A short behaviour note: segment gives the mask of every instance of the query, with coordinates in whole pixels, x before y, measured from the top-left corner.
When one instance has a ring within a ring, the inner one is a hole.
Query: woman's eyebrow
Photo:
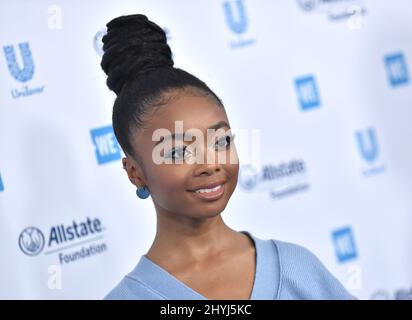
[[[184,137],[188,138],[192,137],[192,134],[190,132],[186,132],[186,134],[176,133],[172,133],[171,135],[167,136],[162,136],[159,141],[156,142],[154,146],[155,146],[162,142],[166,140],[180,138],[178,139],[183,139]],[[228,127],[230,130],[230,128],[229,124],[225,121],[220,121],[208,128],[209,131],[209,129],[214,130],[216,130],[223,127]]]
[[[219,121],[219,122],[215,124],[208,128],[209,129],[216,129],[214,130],[224,127],[228,127],[230,130],[230,128],[229,124],[225,121]]]

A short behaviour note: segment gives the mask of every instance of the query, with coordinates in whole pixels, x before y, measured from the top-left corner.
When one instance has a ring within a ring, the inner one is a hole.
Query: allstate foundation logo
[[[32,53],[28,42],[23,42],[18,44],[18,48],[23,66],[21,67],[17,61],[17,55],[14,45],[9,45],[3,46],[3,49],[8,69],[12,77],[17,81],[21,83],[25,83],[29,82],[33,78],[35,71],[35,65]],[[11,92],[12,97],[16,99],[17,98],[22,97],[29,96],[34,94],[43,92],[44,86],[39,87],[31,88],[26,85],[19,89],[13,89]]]
[[[102,39],[107,32],[107,28],[105,27],[103,27],[94,35],[93,40],[93,46],[95,51],[100,57],[104,55],[103,44]],[[164,27],[163,29],[166,35],[167,40],[170,41],[171,39],[170,33],[169,29]]]
[[[246,166],[241,167],[239,177],[239,184],[243,189],[247,191],[251,191],[256,188],[258,181],[258,172],[252,166],[248,165]]]
[[[107,33],[107,28],[105,27],[101,29],[94,35],[93,40],[93,45],[96,52],[99,56],[102,56],[104,52],[103,51],[103,44],[102,40],[103,36]]]
[[[376,130],[371,127],[363,130],[358,130],[355,134],[355,138],[357,143],[358,151],[362,158],[367,164],[368,168],[364,169],[362,173],[366,176],[373,175],[383,172],[385,170],[385,166],[379,163],[379,153],[380,153],[377,135]]]
[[[264,166],[259,170],[250,165],[240,167],[240,169],[238,182],[240,187],[247,192],[252,192],[252,191],[268,193],[272,199],[279,199],[308,190],[310,186],[306,174],[306,166],[303,160],[290,160],[292,161],[280,163],[276,165],[270,164]]]
[[[361,0],[296,0],[298,5],[301,9],[303,11],[310,14],[314,13],[318,13],[326,15],[330,20],[335,22],[342,21],[347,21],[347,24],[350,29],[359,29],[362,25],[362,20],[367,11]]]
[[[45,239],[43,233],[38,228],[34,227],[26,227],[21,233],[18,240],[19,246],[23,253],[30,256],[35,256],[39,254],[43,250],[45,243]]]
[[[319,1],[317,0],[297,0],[301,8],[305,11],[310,11],[314,10],[317,6]]]
[[[225,18],[226,23],[232,33],[236,35],[237,39],[230,42],[230,48],[237,48],[246,46],[251,45],[256,41],[246,35],[249,27],[249,23],[245,6],[245,0],[231,0],[229,1],[223,1],[223,10]]]
[[[70,223],[61,223],[50,227],[48,232],[43,233],[39,228],[31,226],[24,229],[18,237],[18,242],[20,250],[25,254],[29,256],[36,256],[41,253],[46,256],[51,255],[56,255],[61,265],[79,261],[83,259],[102,254],[108,250],[107,244],[104,239],[105,228],[99,218],[94,218],[86,217],[86,219],[79,222],[74,220]]]

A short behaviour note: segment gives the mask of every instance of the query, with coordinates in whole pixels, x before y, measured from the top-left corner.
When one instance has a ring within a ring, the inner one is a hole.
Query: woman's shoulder
[[[333,275],[329,271],[314,253],[308,249],[300,245],[288,242],[272,239],[278,257],[280,273],[280,281],[278,297],[280,299],[337,299],[341,300],[346,299],[355,299]]]

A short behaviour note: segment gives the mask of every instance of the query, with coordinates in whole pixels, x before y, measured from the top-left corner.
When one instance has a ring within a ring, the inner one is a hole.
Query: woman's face
[[[223,108],[214,103],[211,98],[181,91],[165,104],[155,109],[144,128],[139,130],[134,136],[133,144],[141,161],[141,174],[138,182],[146,185],[149,189],[156,208],[157,212],[189,218],[206,218],[216,216],[223,211],[236,187],[238,177],[239,165],[236,149],[231,138],[232,134],[230,130],[228,118]],[[184,134],[194,133],[195,138],[186,141],[181,137],[170,138],[170,134],[177,133],[175,129],[180,125]],[[214,191],[206,190],[200,190],[211,184],[223,186]],[[165,134],[159,139],[154,137],[155,132]],[[219,129],[219,130],[212,131],[207,128]],[[159,164],[159,159],[164,161]]]

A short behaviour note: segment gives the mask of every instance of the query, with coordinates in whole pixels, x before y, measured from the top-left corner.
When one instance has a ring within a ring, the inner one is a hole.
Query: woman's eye
[[[216,142],[216,146],[217,150],[223,150],[229,148],[235,136],[236,135],[227,135],[222,138],[221,138]]]
[[[173,148],[166,156],[166,158],[179,159],[183,158],[187,158],[190,154],[190,152],[187,148],[187,146],[184,146],[180,148]]]

